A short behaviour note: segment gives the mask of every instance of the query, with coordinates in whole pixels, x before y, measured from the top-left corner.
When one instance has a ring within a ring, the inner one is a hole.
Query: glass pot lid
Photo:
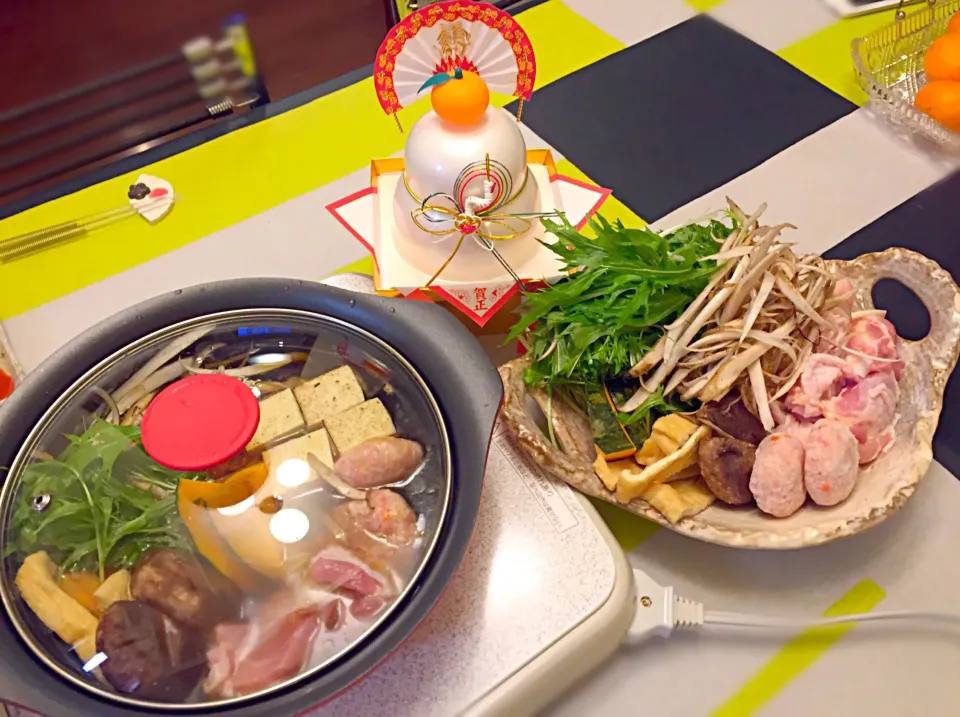
[[[63,678],[114,700],[166,709],[230,703],[262,696],[332,665],[391,616],[417,580],[435,546],[449,503],[451,454],[441,413],[424,382],[399,354],[363,330],[331,318],[284,309],[224,312],[179,324],[145,338],[106,359],[80,379],[50,409],[22,445],[0,495],[5,543],[2,597],[18,632],[38,657]]]

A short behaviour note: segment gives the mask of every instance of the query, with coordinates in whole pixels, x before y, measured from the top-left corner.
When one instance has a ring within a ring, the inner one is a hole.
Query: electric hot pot
[[[167,294],[119,313],[76,338],[34,371],[0,409],[0,536],[4,568],[0,577],[0,699],[47,716],[158,714],[294,715],[334,696],[371,671],[404,641],[437,601],[464,554],[478,512],[488,445],[502,397],[500,378],[476,340],[451,314],[432,304],[382,298],[315,283],[274,279],[243,279],[203,285]],[[344,461],[358,467],[359,473],[343,472]]]

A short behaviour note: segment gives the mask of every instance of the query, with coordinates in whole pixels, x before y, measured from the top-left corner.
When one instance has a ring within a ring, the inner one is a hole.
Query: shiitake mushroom
[[[242,595],[237,587],[213,567],[197,556],[181,550],[158,548],[150,551],[142,558],[133,571],[131,579],[131,595],[171,618],[183,627],[203,633],[209,632],[219,623],[234,620],[239,617]]]
[[[197,633],[179,626],[163,613],[140,601],[117,601],[106,610],[99,621],[96,634],[96,647],[106,658],[100,666],[104,678],[119,691],[134,694],[142,698],[176,701],[183,699],[192,692],[207,670],[202,641]]]
[[[766,437],[767,433],[759,419],[753,414],[748,409],[737,391],[731,391],[723,398],[717,401],[704,403],[696,414],[699,422],[710,426],[725,437],[741,440],[756,446]]]
[[[731,505],[743,505],[754,501],[748,485],[755,460],[756,449],[754,445],[742,440],[723,437],[712,437],[702,441],[699,446],[699,463],[702,476],[708,487],[719,500]]]

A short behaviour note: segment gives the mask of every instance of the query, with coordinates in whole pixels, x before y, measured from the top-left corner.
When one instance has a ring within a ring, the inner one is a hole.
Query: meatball
[[[348,450],[338,459],[334,467],[335,473],[347,483],[357,488],[371,488],[403,481],[410,477],[422,462],[424,453],[421,445],[415,441],[394,437],[382,437],[367,440]]]
[[[807,495],[804,483],[804,448],[800,439],[788,432],[767,436],[757,448],[755,461],[750,479],[749,487],[760,510],[775,517],[786,517],[794,513],[804,504]]]
[[[105,679],[119,691],[143,697],[168,701],[182,700],[193,690],[203,677],[206,667],[201,641],[175,624],[170,618],[141,601],[116,601],[104,612],[99,621],[96,634],[96,648],[108,658],[99,666]]]
[[[748,442],[736,439],[720,437],[712,437],[701,442],[699,448],[699,462],[702,476],[709,488],[719,500],[732,505],[743,505],[754,501],[749,486],[750,478],[755,459],[756,448]]]
[[[814,502],[822,506],[833,506],[846,499],[853,490],[859,472],[859,444],[850,429],[843,423],[830,419],[822,419],[815,424],[804,439],[804,478],[807,491]]]
[[[699,409],[697,416],[702,422],[712,426],[728,437],[744,441],[753,445],[757,445],[766,437],[767,433],[759,419],[750,412],[744,404],[738,392],[732,391],[719,401],[706,403]]]
[[[174,620],[181,625],[204,631],[212,629],[217,623],[233,620],[238,617],[242,596],[237,587],[214,568],[191,554],[174,549],[156,549],[147,553],[134,569],[131,580],[131,594]]]

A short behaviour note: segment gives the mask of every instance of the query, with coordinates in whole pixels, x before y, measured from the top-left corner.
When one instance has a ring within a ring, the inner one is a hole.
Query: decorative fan
[[[536,68],[534,52],[527,34],[509,14],[491,5],[467,0],[453,0],[433,4],[409,15],[388,33],[378,52],[375,64],[374,79],[378,99],[385,112],[392,115],[415,100],[423,86],[434,76],[459,70],[477,73],[491,91],[516,96],[522,101],[530,99],[535,80]]]

